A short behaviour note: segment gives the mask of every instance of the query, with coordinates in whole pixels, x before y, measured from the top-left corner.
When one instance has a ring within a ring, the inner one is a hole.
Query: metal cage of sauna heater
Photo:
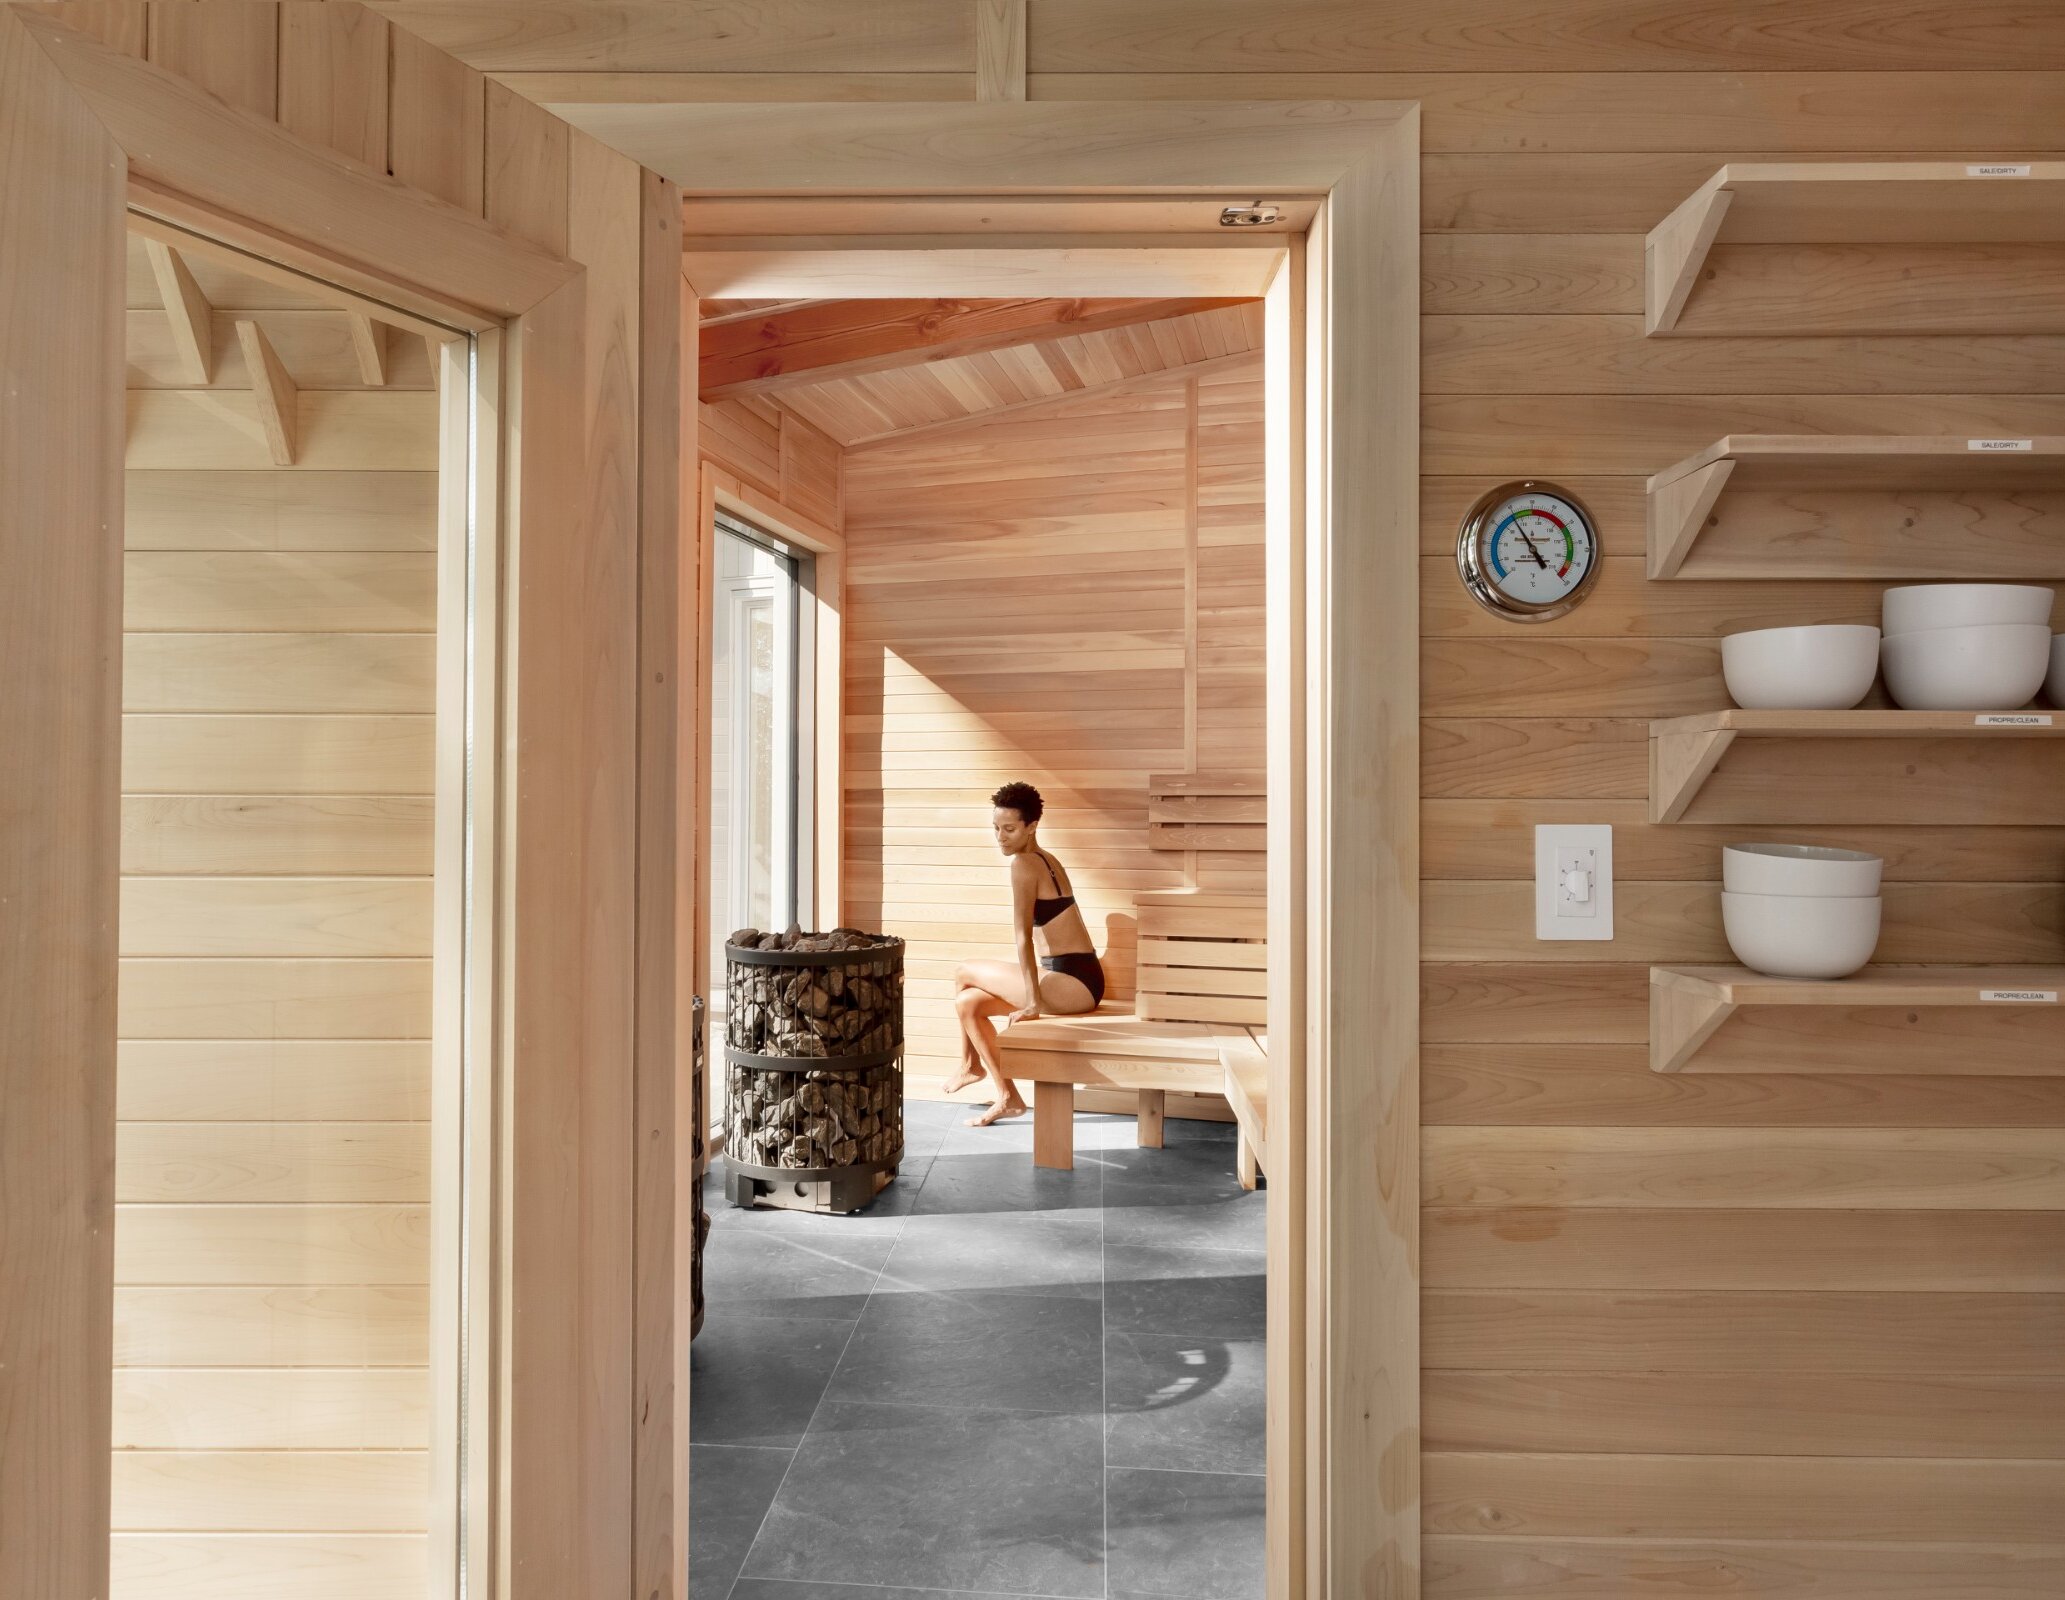
[[[734,1206],[769,1205],[824,1212],[852,1212],[865,1206],[894,1178],[903,1150],[903,940],[842,929],[830,934],[741,935],[726,943],[727,967],[725,1150],[727,1196]]]

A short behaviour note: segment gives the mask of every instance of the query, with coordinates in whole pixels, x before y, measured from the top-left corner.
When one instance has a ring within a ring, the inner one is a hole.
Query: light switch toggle
[[[1608,940],[1612,939],[1612,829],[1603,825],[1539,825],[1535,830],[1537,938],[1548,940]]]

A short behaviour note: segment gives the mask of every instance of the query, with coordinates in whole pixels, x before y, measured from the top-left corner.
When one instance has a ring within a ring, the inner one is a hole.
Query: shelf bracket
[[[1737,737],[1736,729],[1720,729],[1651,735],[1650,744],[1650,823],[1670,823],[1680,821],[1695,796]]]
[[[298,443],[298,388],[279,359],[263,329],[254,321],[240,320],[234,325],[249,373],[270,456],[275,466],[286,467],[294,465]]]
[[[169,246],[156,240],[146,240],[145,247],[176,344],[190,382],[202,387],[212,383],[213,369],[212,308],[182,256]]]
[[[1652,579],[1666,579],[1676,576],[1737,464],[1731,457],[1715,461],[1651,490],[1648,496],[1648,576]]]
[[[1714,985],[1690,982],[1680,977],[1652,972],[1650,995],[1650,1069],[1657,1073],[1677,1073],[1738,1008]]]
[[[386,339],[386,326],[361,313],[347,312],[352,346],[363,384],[369,387],[384,387],[388,378],[388,359]]]
[[[1676,324],[1731,203],[1733,193],[1722,185],[1730,174],[1724,167],[1691,195],[1649,233],[1645,242],[1645,335],[1670,332]]]

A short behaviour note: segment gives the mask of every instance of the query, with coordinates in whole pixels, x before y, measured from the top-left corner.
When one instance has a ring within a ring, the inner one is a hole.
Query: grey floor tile
[[[809,1318],[850,1322],[858,1317],[895,1242],[893,1237],[851,1230],[840,1217],[813,1217],[813,1227],[776,1230],[726,1229],[721,1216],[714,1221],[704,1260],[705,1305],[729,1318]]]
[[[697,1444],[792,1446],[801,1438],[852,1331],[853,1323],[813,1319],[731,1317],[713,1300],[704,1328],[691,1345],[691,1440]]]
[[[725,1600],[792,1458],[791,1450],[696,1444],[691,1449],[690,1534],[691,1600]]]
[[[1107,1472],[1111,1589],[1147,1595],[1178,1596],[1185,1600],[1262,1600],[1265,1588],[1263,1528],[1265,1487],[1263,1477],[1175,1471],[1115,1469]]]
[[[990,1291],[879,1293],[872,1298],[833,1376],[826,1398],[835,1401],[905,1402],[939,1406],[984,1406],[1097,1415],[1103,1405],[1102,1308],[1097,1299]]]
[[[1266,1249],[1266,1191],[1242,1191],[1234,1171],[1232,1141],[1180,1141],[1172,1137],[1164,1149],[1113,1152],[1104,1170],[1103,1196],[1108,1237],[1113,1243],[1162,1244],[1254,1250]]]
[[[827,1402],[818,1412],[745,1563],[746,1575],[763,1578],[1074,1597],[1101,1597],[1105,1591],[1101,1422],[1097,1418],[1013,1411]]]
[[[1084,1219],[1005,1214],[935,1216],[914,1214],[900,1235],[877,1283],[877,1294],[941,1291],[998,1290],[1027,1295],[1060,1295],[1096,1299],[1100,1292],[1103,1263],[1102,1226],[1095,1213]]]
[[[1022,1152],[1007,1148],[986,1149],[953,1145],[951,1137],[934,1160],[912,1208],[913,1216],[974,1216],[1011,1213],[1094,1214],[1100,1205],[1102,1176],[1099,1168],[1079,1151],[1075,1168],[1064,1170],[1034,1167],[1029,1146]]]
[[[1164,1333],[1231,1340],[1263,1338],[1265,1321],[1265,1257],[1262,1253],[1165,1245],[1106,1245],[1105,1253],[1106,1328],[1114,1331]]]
[[[731,1600],[992,1600],[991,1596],[971,1592],[912,1588],[901,1586],[852,1585],[837,1583],[801,1583],[748,1578],[741,1581],[731,1592]]]
[[[1108,1465],[1115,1467],[1158,1467],[1211,1472],[1258,1473],[1264,1471],[1265,1407],[1264,1347],[1260,1340],[1203,1339],[1173,1335],[1113,1332],[1105,1340],[1105,1359]]]

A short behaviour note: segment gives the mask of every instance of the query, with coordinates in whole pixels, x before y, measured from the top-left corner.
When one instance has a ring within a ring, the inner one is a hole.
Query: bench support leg
[[[1238,1182],[1242,1190],[1253,1191],[1257,1186],[1259,1168],[1255,1149],[1243,1131],[1237,1138],[1236,1166]]]
[[[1034,1163],[1036,1167],[1066,1170],[1073,1169],[1073,1125],[1075,1088],[1073,1084],[1038,1082],[1035,1086],[1033,1113],[1034,1129]]]
[[[1164,1145],[1165,1090],[1139,1090],[1138,1095],[1137,1124],[1137,1144],[1138,1148],[1159,1149]]]

